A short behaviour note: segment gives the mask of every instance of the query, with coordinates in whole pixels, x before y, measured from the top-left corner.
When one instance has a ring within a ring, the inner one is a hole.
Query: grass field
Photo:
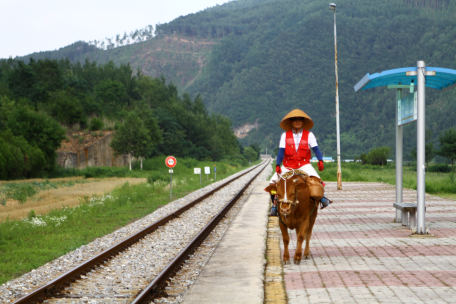
[[[0,285],[84,245],[154,211],[161,206],[169,203],[169,177],[168,168],[164,169],[164,158],[151,160],[144,165],[156,170],[144,170],[138,173],[143,178],[98,178],[92,179],[77,177],[70,179],[59,179],[62,185],[71,181],[75,183],[68,187],[60,187],[39,191],[34,195],[28,197],[24,203],[17,203],[11,206],[0,206],[0,210],[8,208],[11,217],[0,222]],[[199,176],[193,174],[193,167],[213,166],[213,163],[190,160],[178,161],[178,165],[174,168],[173,181],[173,199],[177,199],[191,192],[200,188]],[[221,163],[217,163],[217,181],[247,167],[236,167]],[[202,176],[202,187],[214,182],[213,172],[210,177]],[[11,219],[15,207],[21,216],[27,213],[22,219]],[[73,204],[64,205],[65,198],[75,200]],[[35,180],[17,182],[21,183],[44,182]],[[38,214],[39,207],[45,211],[42,216]],[[108,185],[114,185],[115,189],[110,192]],[[50,178],[49,183],[58,182]],[[41,205],[32,207],[35,202]],[[146,175],[151,183],[146,182]],[[158,170],[154,168],[163,168]]]
[[[116,187],[123,184],[128,183],[132,185],[147,181],[147,178],[93,178],[74,177],[70,178],[54,179],[42,182],[35,180],[31,182],[22,181],[15,183],[9,182],[0,185],[0,191],[7,193],[6,188],[11,192],[10,199],[6,199],[5,204],[0,207],[0,223],[7,219],[12,220],[16,220],[27,217],[33,209],[36,215],[47,214],[50,210],[65,207],[72,207],[79,204],[81,199],[85,196],[91,196],[95,195],[100,196],[111,191]],[[14,199],[16,197],[26,197],[22,200]],[[40,187],[36,185],[45,185]]]

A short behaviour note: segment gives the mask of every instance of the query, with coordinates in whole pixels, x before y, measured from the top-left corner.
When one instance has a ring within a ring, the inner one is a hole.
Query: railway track
[[[257,176],[268,166],[269,162],[264,162],[234,178],[192,201],[175,211],[159,219],[152,224],[76,267],[30,293],[23,296],[14,303],[73,303],[77,302],[100,303],[149,303],[154,300],[160,302],[166,301],[167,297],[171,296],[178,300],[185,290],[182,286],[192,281],[198,275],[183,263],[187,261],[202,265],[204,261],[199,253],[195,255],[195,251],[208,251],[203,242],[208,242],[207,238],[220,221],[224,219],[230,209],[241,197],[244,192]],[[182,290],[176,291],[176,281]],[[203,243],[202,250],[197,247]],[[220,231],[214,234],[223,235]],[[174,284],[174,288],[169,287]]]

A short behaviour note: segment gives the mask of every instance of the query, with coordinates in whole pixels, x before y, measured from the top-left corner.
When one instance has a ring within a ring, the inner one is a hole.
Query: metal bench
[[[402,225],[404,226],[408,226],[409,228],[413,230],[416,226],[416,218],[417,204],[415,203],[394,203],[393,205],[397,210],[396,209],[396,218],[395,220],[396,224],[400,220],[402,221]],[[397,211],[401,210],[401,219],[399,219],[399,214]]]

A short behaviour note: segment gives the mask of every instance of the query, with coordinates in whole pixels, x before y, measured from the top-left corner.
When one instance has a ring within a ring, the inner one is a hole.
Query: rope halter
[[[295,200],[293,201],[289,200],[287,196],[287,189],[286,185],[287,179],[295,175],[303,175],[307,176],[307,175],[303,170],[293,169],[289,169],[291,170],[287,172],[282,175],[278,173],[278,177],[284,180],[285,186],[285,191],[284,198],[277,201],[280,203],[285,203],[293,205],[293,206],[299,203],[299,202],[295,197]]]

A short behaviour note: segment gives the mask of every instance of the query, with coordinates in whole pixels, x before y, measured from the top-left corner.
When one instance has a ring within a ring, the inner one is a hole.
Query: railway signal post
[[[168,166],[170,175],[170,200],[172,200],[172,177],[173,169],[172,169],[177,163],[177,162],[176,158],[172,156],[168,156],[165,161],[165,164]]]

